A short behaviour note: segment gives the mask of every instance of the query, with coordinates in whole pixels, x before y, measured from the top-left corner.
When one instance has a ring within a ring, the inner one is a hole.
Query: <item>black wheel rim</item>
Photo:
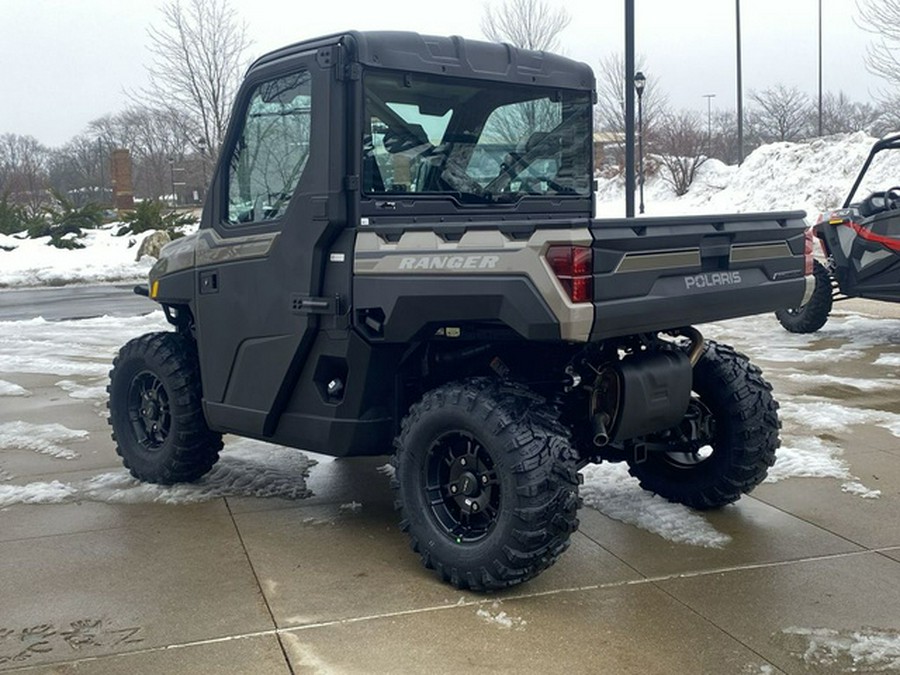
[[[716,441],[716,428],[715,419],[711,411],[698,398],[693,397],[689,405],[688,410],[681,424],[681,438],[678,443],[680,450],[666,452],[665,457],[668,464],[677,469],[692,469],[708,461],[715,455]]]
[[[442,530],[457,543],[475,542],[487,536],[492,530],[500,513],[501,489],[498,475],[491,455],[475,437],[463,431],[453,431],[445,434],[436,439],[427,452],[424,469],[426,499],[432,515]]]
[[[131,381],[128,396],[128,415],[135,438],[141,446],[150,451],[155,451],[162,447],[169,435],[171,424],[171,414],[168,394],[161,380],[151,371],[140,371]]]

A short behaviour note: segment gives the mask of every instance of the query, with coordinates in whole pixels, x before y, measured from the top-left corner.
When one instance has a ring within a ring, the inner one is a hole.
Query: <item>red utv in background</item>
[[[890,302],[900,302],[900,184],[881,191],[873,192],[858,202],[853,199],[876,155],[882,151],[900,149],[900,133],[877,141],[873,146],[848,196],[840,209],[822,214],[813,228],[813,234],[820,242],[825,255],[824,262],[814,261],[815,289],[806,303],[796,308],[776,310],[776,316],[784,328],[795,333],[813,333],[826,323],[834,301],[857,297]]]

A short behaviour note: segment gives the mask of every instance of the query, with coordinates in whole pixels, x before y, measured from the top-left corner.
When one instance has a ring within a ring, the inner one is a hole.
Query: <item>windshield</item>
[[[363,191],[369,194],[451,194],[463,202],[513,201],[525,195],[564,195],[585,196],[590,194],[591,104],[590,93],[404,73],[369,73],[365,77],[366,114],[363,144]]]

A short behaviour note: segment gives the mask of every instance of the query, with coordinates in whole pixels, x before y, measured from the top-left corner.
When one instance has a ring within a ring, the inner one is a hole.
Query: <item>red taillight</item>
[[[562,285],[573,302],[592,302],[593,288],[592,252],[590,247],[562,245],[548,247],[546,258],[553,272]]]
[[[814,270],[814,232],[813,228],[808,228],[805,233],[804,264],[804,275],[812,275]]]

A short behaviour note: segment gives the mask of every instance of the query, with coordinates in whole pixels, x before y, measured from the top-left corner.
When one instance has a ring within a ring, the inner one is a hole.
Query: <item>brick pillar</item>
[[[114,149],[111,154],[111,174],[114,199],[114,205],[117,210],[130,210],[134,209],[132,177],[132,164],[129,149]]]

